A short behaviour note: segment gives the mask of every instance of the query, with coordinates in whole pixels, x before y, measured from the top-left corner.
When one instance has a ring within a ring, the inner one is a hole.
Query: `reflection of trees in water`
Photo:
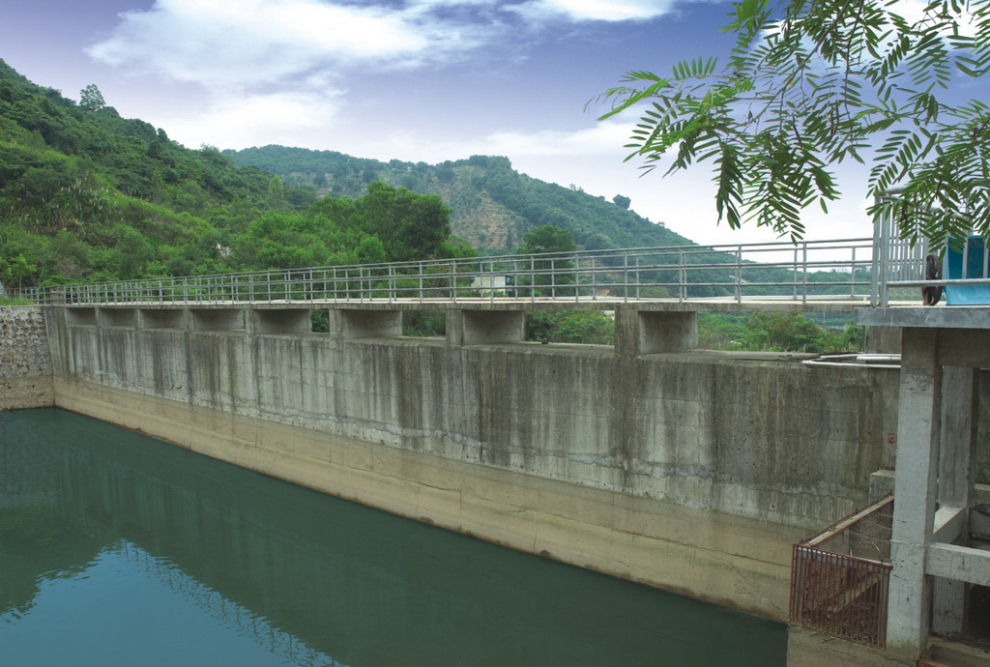
[[[55,410],[26,410],[22,411],[0,411],[0,613],[24,614],[31,608],[43,582],[52,579],[72,576],[86,568],[106,544],[114,540],[106,531],[90,524],[80,524],[65,517],[58,507],[58,483],[62,458],[62,450],[36,446],[34,442],[36,418],[54,415]]]
[[[50,515],[71,526],[50,525],[50,536],[74,530],[82,536],[113,535],[110,539],[88,543],[78,537],[76,563],[89,563],[102,545],[130,549],[127,558],[145,559],[157,579],[187,595],[217,619],[282,654],[292,652],[301,660],[321,652],[347,664],[402,664],[406,666],[446,664],[566,664],[572,666],[610,664],[650,664],[661,653],[673,664],[736,664],[730,658],[750,654],[765,664],[777,664],[787,637],[783,627],[757,619],[722,618],[730,612],[505,549],[340,500],[192,454],[172,446],[75,415],[53,411],[38,414],[32,427],[44,441],[35,448],[62,451],[50,468],[55,508]],[[691,644],[700,627],[713,640]],[[65,571],[67,564],[46,568]]]
[[[151,578],[190,601],[225,627],[241,636],[250,638],[270,653],[293,665],[329,667],[345,667],[347,666],[308,646],[293,635],[274,626],[264,617],[227,598],[219,592],[192,578],[167,559],[157,557],[130,542],[123,541],[111,553],[137,567]]]
[[[68,578],[84,570],[106,544],[105,537],[80,530],[79,526],[56,516],[51,505],[31,505],[11,506],[0,507],[0,614],[24,614],[31,608],[43,582],[58,578]]]

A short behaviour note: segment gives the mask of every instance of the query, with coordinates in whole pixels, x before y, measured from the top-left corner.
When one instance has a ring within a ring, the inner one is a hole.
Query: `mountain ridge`
[[[223,152],[209,145],[190,150],[144,120],[123,118],[104,98],[95,85],[87,86],[77,103],[54,89],[36,85],[0,59],[0,220],[0,280],[8,287],[218,273],[330,263],[334,264],[451,257],[474,251],[449,233],[463,237],[484,254],[515,251],[529,230],[549,224],[569,230],[581,249],[693,244],[688,240],[628,210],[629,199],[620,195],[611,201],[516,173],[507,157],[477,156],[433,165],[392,160],[386,163],[336,152],[274,146]]]
[[[431,165],[424,162],[388,161],[359,158],[335,151],[269,145],[239,150],[221,151],[241,166],[254,166],[279,175],[287,185],[314,188],[318,195],[358,197],[372,179],[425,194],[438,194],[451,210],[451,226],[454,234],[468,241],[481,252],[488,254],[510,251],[520,243],[523,234],[536,227],[551,224],[569,230],[580,247],[590,250],[625,247],[696,245],[692,241],[630,210],[628,198],[618,194],[612,202],[586,193],[579,188],[567,188],[514,171],[508,157],[475,155],[464,159]]]

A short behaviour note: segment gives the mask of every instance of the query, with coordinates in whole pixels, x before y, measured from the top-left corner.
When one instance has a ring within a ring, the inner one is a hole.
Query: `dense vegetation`
[[[784,352],[835,353],[860,351],[863,345],[863,329],[852,324],[849,314],[807,316],[797,313],[700,313],[699,318],[699,346],[706,349],[776,351]]]
[[[332,152],[272,147],[223,153],[207,145],[197,150],[185,148],[146,122],[121,118],[93,85],[85,88],[78,104],[55,90],[34,85],[0,60],[0,275],[0,281],[9,287],[252,270],[471,256],[475,250],[450,232],[451,228],[486,252],[567,252],[577,249],[693,245],[690,241],[632,212],[628,198],[618,194],[610,201],[515,173],[507,158],[478,156],[438,165],[364,160]],[[599,313],[539,314],[528,319],[527,338],[539,341],[611,344],[613,322]],[[794,279],[790,271],[746,268],[743,276],[752,282],[779,284]],[[409,322],[409,333],[431,335],[442,331],[442,317],[424,313],[421,322]],[[732,346],[791,347],[789,343],[731,334]],[[730,282],[732,267],[693,272],[697,281]],[[734,263],[730,255],[711,252],[692,261],[717,265]],[[690,296],[727,294],[726,287],[692,287]],[[846,273],[809,276],[808,281],[840,281]],[[801,343],[801,349],[833,349],[836,344]],[[567,292],[566,276],[555,277],[556,294]],[[540,291],[548,284],[538,276],[532,285],[517,286]],[[638,296],[670,296],[663,287]],[[641,280],[674,279],[657,272]]]
[[[95,85],[85,88],[79,105],[51,89],[35,86],[0,60],[0,217],[0,281],[12,287],[79,281],[96,281],[167,275],[185,275],[259,269],[457,256],[474,252],[464,243],[450,238],[449,211],[435,195],[418,194],[381,183],[371,183],[355,198],[318,197],[314,188],[285,186],[279,178],[254,166],[240,167],[213,147],[188,150],[144,121],[124,119],[105,102]]]
[[[278,146],[266,146],[238,151],[223,151],[239,165],[256,167],[278,174],[289,185],[314,188],[318,194],[355,197],[363,193],[368,183],[378,179],[416,192],[438,194],[452,210],[451,223],[454,234],[467,240],[483,254],[495,254],[513,251],[528,230],[548,224],[570,231],[577,245],[584,249],[691,245],[691,241],[665,228],[663,223],[654,223],[630,210],[630,198],[617,194],[612,201],[590,195],[573,186],[568,188],[538,180],[515,171],[507,158],[482,156],[432,165],[394,160],[387,162],[357,158],[333,151],[318,151]]]

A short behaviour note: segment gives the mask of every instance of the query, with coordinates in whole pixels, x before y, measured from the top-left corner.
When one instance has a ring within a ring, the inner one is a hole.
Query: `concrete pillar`
[[[965,546],[969,532],[969,510],[975,497],[974,479],[972,470],[976,440],[977,410],[977,375],[973,367],[943,367],[941,432],[940,437],[938,489],[937,494],[940,514],[948,515],[958,512],[961,520],[953,523],[952,533],[939,536],[940,541],[952,542]],[[932,631],[945,634],[960,633],[964,630],[967,584],[962,581],[936,578],[933,591]]]
[[[212,309],[198,308],[188,310],[190,329],[197,331],[242,331],[246,330],[244,310],[238,309]]]
[[[891,575],[887,638],[887,652],[908,659],[917,659],[926,648],[930,628],[931,578],[925,575],[925,561],[927,546],[932,541],[936,497],[940,439],[942,370],[937,363],[937,331],[932,329],[904,328],[902,340],[896,463],[895,497],[891,544],[892,571]]]
[[[165,309],[141,309],[138,313],[138,326],[142,329],[185,329],[186,325],[186,310],[183,308],[167,308]]]
[[[401,312],[397,310],[330,310],[330,330],[332,334],[336,334],[345,339],[401,337],[402,333]]]
[[[616,319],[614,343],[617,354],[629,356],[674,352],[696,347],[698,339],[697,311],[643,311],[625,303],[616,307]]]
[[[517,342],[525,340],[525,313],[521,311],[478,311],[465,309],[447,311],[447,340],[450,345],[469,345]]]
[[[260,335],[270,335],[308,333],[312,331],[311,314],[310,309],[254,309],[250,311],[251,332]]]
[[[80,308],[66,308],[66,320],[69,325],[74,326],[97,326],[97,312],[95,308],[91,307],[82,307]]]
[[[901,354],[901,329],[896,327],[868,327],[866,339],[866,352],[880,354]]]
[[[98,320],[101,326],[106,327],[112,327],[135,328],[137,325],[137,311],[132,308],[98,308]]]

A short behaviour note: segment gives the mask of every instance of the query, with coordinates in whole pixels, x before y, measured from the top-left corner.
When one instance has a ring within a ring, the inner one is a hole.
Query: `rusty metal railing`
[[[794,545],[793,552],[790,606],[790,623],[838,638],[878,648],[885,648],[890,570],[890,532],[892,516],[893,498],[889,496],[845,518],[812,537]]]

